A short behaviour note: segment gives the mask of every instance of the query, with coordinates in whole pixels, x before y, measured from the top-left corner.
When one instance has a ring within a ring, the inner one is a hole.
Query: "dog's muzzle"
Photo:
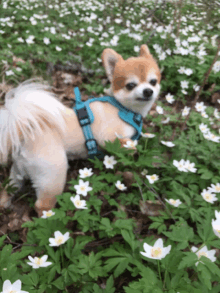
[[[152,89],[148,88],[146,89],[144,89],[143,92],[143,97],[139,97],[135,100],[142,101],[150,101],[152,99],[153,91]]]

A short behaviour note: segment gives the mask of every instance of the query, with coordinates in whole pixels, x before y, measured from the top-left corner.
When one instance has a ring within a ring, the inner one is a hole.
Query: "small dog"
[[[37,199],[34,207],[40,217],[43,210],[49,210],[56,205],[56,196],[62,193],[65,185],[68,166],[67,156],[71,155],[72,159],[87,158],[87,152],[83,132],[74,110],[66,107],[53,96],[44,85],[26,82],[6,94],[5,105],[0,108],[0,164],[7,164],[8,157],[11,153],[13,164],[10,173],[11,183],[18,188],[21,188],[24,178],[30,178],[36,191]],[[103,51],[102,58],[106,73],[111,84],[109,92],[119,102],[125,107],[145,117],[159,94],[161,74],[157,64],[146,45],[141,45],[139,57],[132,57],[126,60],[113,50],[108,48]],[[120,119],[117,108],[110,104],[97,101],[92,103],[90,107],[95,118],[91,126],[93,134],[99,146],[104,146],[106,141],[114,141],[118,133],[122,140],[123,144],[134,135],[135,129],[130,125]],[[0,205],[6,207],[10,206],[10,197],[4,192],[0,197]]]

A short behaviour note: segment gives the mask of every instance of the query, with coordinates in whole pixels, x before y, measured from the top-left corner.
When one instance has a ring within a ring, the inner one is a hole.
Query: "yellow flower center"
[[[220,186],[215,186],[216,191],[220,192]]]
[[[17,293],[17,291],[13,290],[8,293]]]
[[[154,246],[151,250],[151,256],[157,258],[155,257],[159,257],[162,253],[162,249],[158,247],[154,248]]]
[[[81,191],[84,191],[85,190],[85,186],[81,186],[83,187],[80,187]]]
[[[88,176],[89,175],[87,171],[85,173],[84,171],[84,176]]]
[[[52,215],[52,213],[53,212],[50,211],[46,212],[46,216],[49,217],[53,216]]]
[[[206,252],[198,252],[198,258],[200,258],[202,256],[208,257]]]
[[[208,193],[207,192],[204,196],[207,201],[208,199],[208,201],[212,199],[212,195]]]
[[[82,204],[82,202],[80,200],[76,200],[75,202],[76,206],[81,206]]]
[[[152,179],[150,180],[156,180],[156,176],[154,175],[153,174],[150,178]]]
[[[65,241],[64,240],[63,236],[60,236],[55,239],[56,244],[60,245],[61,244]]]
[[[176,200],[171,199],[170,202],[170,203],[174,205],[175,203],[176,205]]]
[[[43,259],[37,258],[36,257],[35,262],[37,265],[41,265],[43,261],[41,260]]]

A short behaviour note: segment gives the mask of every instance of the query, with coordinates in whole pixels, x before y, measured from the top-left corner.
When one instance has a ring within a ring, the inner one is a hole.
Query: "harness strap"
[[[104,158],[104,153],[98,149],[98,145],[94,137],[91,129],[91,125],[94,121],[94,116],[90,108],[89,104],[96,101],[103,102],[107,102],[118,108],[119,112],[118,113],[119,117],[124,121],[135,128],[136,132],[133,136],[131,140],[137,140],[140,138],[140,134],[142,130],[143,123],[141,114],[134,112],[131,110],[126,108],[113,97],[106,96],[99,98],[93,98],[86,101],[85,102],[81,101],[81,95],[78,87],[74,88],[76,104],[74,109],[78,118],[79,123],[82,128],[85,138],[85,145],[88,150],[88,154],[91,159],[95,157]]]
[[[79,123],[82,128],[85,138],[85,144],[88,151],[88,156],[92,159],[97,156],[101,158],[104,154],[102,152],[98,150],[98,146],[91,129],[91,120],[88,113],[87,108],[84,103],[81,99],[81,95],[78,87],[77,86],[74,90],[76,102],[74,109],[77,115]]]

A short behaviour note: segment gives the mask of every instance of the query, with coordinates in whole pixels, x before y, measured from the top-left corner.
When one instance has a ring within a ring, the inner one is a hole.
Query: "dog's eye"
[[[156,85],[157,81],[156,79],[152,79],[151,81],[150,79],[150,84],[154,86]]]
[[[135,87],[136,87],[137,84],[133,83],[130,83],[126,84],[126,89],[130,91]]]

